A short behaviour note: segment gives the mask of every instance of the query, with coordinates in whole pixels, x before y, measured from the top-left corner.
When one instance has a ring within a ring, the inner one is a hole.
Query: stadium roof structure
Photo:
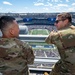
[[[56,19],[55,17],[53,18],[23,18],[23,22],[25,22],[25,25],[54,25],[54,23]]]

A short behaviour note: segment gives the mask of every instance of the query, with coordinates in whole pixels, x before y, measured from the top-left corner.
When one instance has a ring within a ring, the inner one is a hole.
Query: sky
[[[50,13],[63,12],[75,12],[75,0],[0,0],[0,13],[9,13],[7,12],[14,13]]]

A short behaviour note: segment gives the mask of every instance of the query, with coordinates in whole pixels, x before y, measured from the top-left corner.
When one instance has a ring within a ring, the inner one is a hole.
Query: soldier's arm
[[[32,47],[30,46],[29,45],[27,52],[27,63],[29,64],[33,64],[34,62],[34,58],[35,58]]]
[[[49,35],[45,40],[46,43],[49,44],[51,43],[51,37]]]
[[[24,47],[23,49],[24,55],[25,60],[26,58],[27,64],[33,64],[34,62],[34,58],[35,58],[32,47],[28,44],[26,43],[24,43],[23,45]]]
[[[58,38],[59,36],[58,32],[52,31],[49,35],[45,40],[46,43],[51,44],[55,44],[55,42]]]
[[[52,44],[52,36],[54,35],[54,31],[52,31],[52,33],[51,31],[49,35],[45,40],[45,42],[49,44]]]
[[[21,54],[23,58],[23,60],[24,58],[27,63],[28,64],[33,64],[34,62],[34,58],[35,58],[32,47],[26,42],[21,41],[17,39],[15,40],[17,44],[21,47],[22,51],[20,54]]]

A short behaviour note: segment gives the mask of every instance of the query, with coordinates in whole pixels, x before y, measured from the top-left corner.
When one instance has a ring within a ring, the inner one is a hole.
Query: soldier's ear
[[[15,29],[11,28],[9,30],[10,35],[14,35],[14,30]]]
[[[64,19],[64,26],[68,24],[68,23],[69,22],[67,18],[65,21]]]
[[[67,18],[66,20],[64,20],[67,24],[69,22]]]

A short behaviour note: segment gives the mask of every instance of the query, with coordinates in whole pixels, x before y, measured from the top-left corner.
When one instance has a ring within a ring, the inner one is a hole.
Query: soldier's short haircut
[[[69,13],[64,13],[66,12],[62,13],[61,13],[57,15],[57,17],[61,17],[61,21],[62,19],[63,21],[67,19],[68,19],[69,22],[72,22],[72,15]]]
[[[15,18],[11,16],[2,16],[0,19],[0,29],[2,30],[6,28],[7,26],[8,28],[8,24],[9,25],[14,22],[12,21],[16,19]]]

